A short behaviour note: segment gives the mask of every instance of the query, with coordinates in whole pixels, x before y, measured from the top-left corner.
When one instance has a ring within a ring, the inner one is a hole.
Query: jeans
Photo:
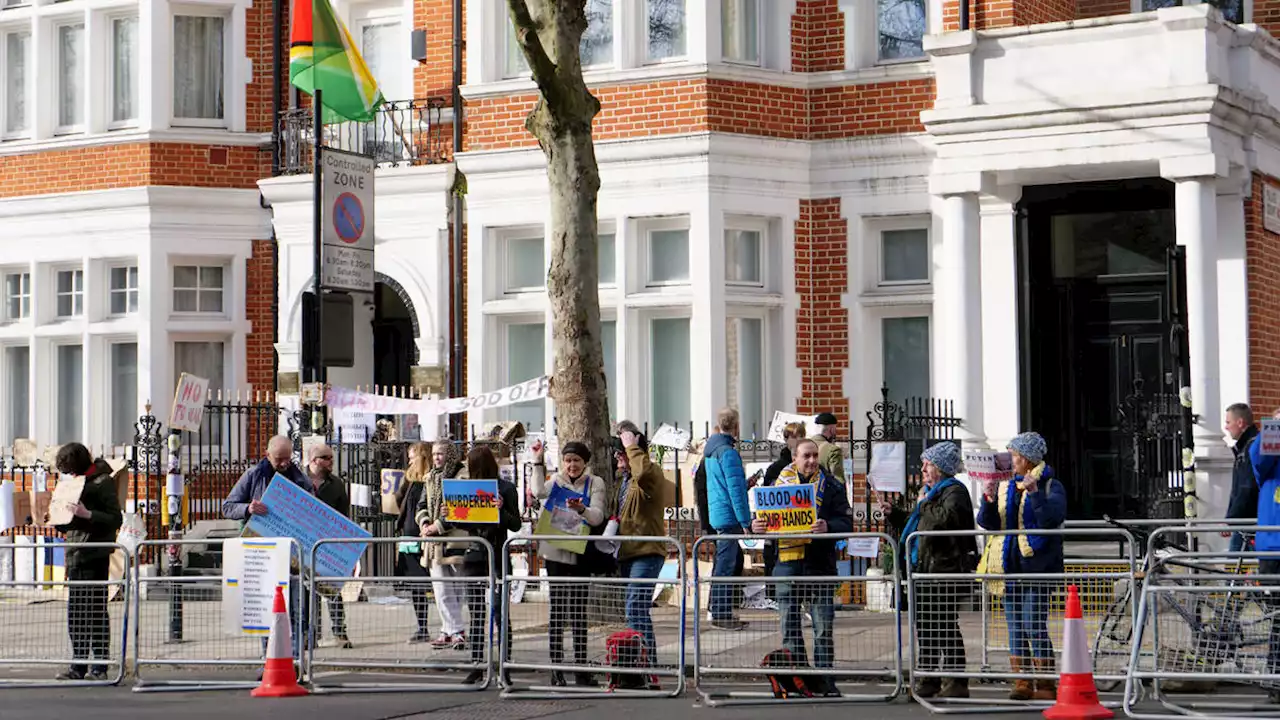
[[[67,569],[66,577],[69,582],[94,582],[100,584],[90,585],[72,585],[69,589],[67,609],[67,623],[73,655],[76,663],[71,666],[72,671],[84,674],[88,669],[83,661],[91,659],[98,662],[92,666],[92,672],[105,674],[107,660],[110,653],[110,621],[107,604],[110,561],[109,555],[74,563]],[[69,554],[79,551],[71,550]]]
[[[966,654],[958,614],[961,603],[968,600],[969,583],[937,583],[921,584],[914,598],[917,619],[916,632],[920,657],[918,663],[922,670],[933,671],[964,670],[966,663]]]
[[[627,586],[625,606],[626,623],[629,628],[642,634],[649,664],[656,663],[656,638],[651,616],[654,588],[652,584],[635,583]],[[620,565],[621,575],[628,578],[642,578],[653,579],[658,578],[665,563],[665,557],[661,555],[647,555],[623,560]]]
[[[1229,545],[1229,552],[1234,553],[1244,551],[1252,551],[1254,546],[1252,534],[1248,535],[1238,532],[1232,532]]]
[[[807,605],[812,618],[814,639],[814,668],[831,668],[834,664],[834,595],[836,588],[835,583],[819,582],[782,582],[777,585],[777,598],[783,643],[783,647],[790,651],[798,665],[807,665],[807,656],[801,622],[802,606]],[[774,577],[802,577],[806,574],[803,561],[778,562],[774,568]]]
[[[740,533],[740,529],[715,530],[717,534],[729,538],[717,541],[712,577],[741,577],[744,567],[743,554],[737,537]],[[728,621],[733,619],[733,602],[736,586],[731,584],[712,584],[709,607],[713,621]]]
[[[1048,629],[1049,596],[1052,589],[1046,584],[1035,581],[1008,581],[1006,585],[1004,603],[1010,646],[1010,655],[1016,657],[1029,657],[1039,659],[1054,658],[1054,652]]]

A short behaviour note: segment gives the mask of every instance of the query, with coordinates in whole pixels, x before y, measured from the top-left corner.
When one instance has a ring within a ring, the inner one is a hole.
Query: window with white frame
[[[123,315],[136,313],[138,309],[139,294],[138,283],[138,266],[123,266],[110,268],[110,283],[109,287],[110,299],[110,315]]]
[[[688,283],[690,278],[690,262],[689,231],[686,222],[655,221],[647,225],[644,234],[645,239],[647,272],[646,285],[653,286]]]
[[[74,270],[61,270],[56,272],[56,316],[61,318],[81,317],[84,313],[84,270],[76,269]]]
[[[123,127],[137,122],[139,113],[138,87],[140,77],[139,64],[139,21],[137,16],[111,18],[111,67],[109,76],[110,86],[110,121],[112,127]]]
[[[687,49],[686,0],[645,0],[646,12],[646,56],[649,62],[654,62],[685,57]]]
[[[0,32],[0,37],[3,41],[3,54],[0,58],[0,79],[3,83],[4,102],[0,109],[3,113],[3,135],[9,137],[24,135],[30,130],[30,120],[27,100],[29,87],[28,78],[32,75],[31,44],[31,34],[29,30],[14,29]]]
[[[928,397],[930,393],[930,317],[923,316],[885,317],[881,319],[882,375],[884,384],[889,390],[889,400],[900,404],[908,397]]]
[[[56,440],[59,444],[70,442],[84,442],[83,434],[83,346],[78,344],[57,345],[56,358]]]
[[[767,431],[765,399],[765,340],[766,324],[764,319],[759,317],[729,317],[726,322],[726,376],[728,405],[739,409],[742,437],[749,437],[754,432],[758,436],[763,436]]]
[[[5,347],[3,357],[4,388],[5,392],[4,403],[6,410],[6,436],[5,443],[11,444],[14,439],[30,437],[30,347],[25,345]]]
[[[512,232],[501,235],[502,251],[505,257],[503,287],[504,293],[515,293],[541,290],[545,288],[547,269],[545,254],[545,241],[542,234]]]
[[[651,418],[654,423],[667,422],[681,426],[691,419],[690,399],[692,390],[690,353],[691,349],[690,317],[670,318],[651,318],[649,325],[649,340],[650,402]]]
[[[353,23],[363,57],[372,76],[376,78],[385,96],[395,100],[409,99],[404,93],[410,92],[406,87],[407,66],[406,62],[407,48],[403,44],[405,34],[399,5],[369,9],[356,18]]]
[[[876,0],[878,42],[877,43],[877,57],[880,62],[919,60],[924,58],[923,38],[927,32],[927,16],[926,12],[927,0]]]
[[[179,313],[220,314],[224,312],[224,270],[223,266],[193,265],[179,265],[174,267],[173,276],[173,311]]]
[[[1246,23],[1246,0],[1133,0],[1133,12],[1151,11],[1163,8],[1176,7],[1185,5],[1210,4],[1217,8],[1223,15],[1226,20],[1238,24]]]
[[[84,22],[73,22],[56,26],[56,54],[58,66],[58,92],[57,96],[58,118],[58,131],[63,132],[75,132],[82,131],[85,123],[85,70],[86,64],[85,27]]]
[[[721,34],[723,58],[727,61],[755,65],[760,64],[760,13],[759,0],[721,0]]]
[[[17,321],[29,319],[31,314],[31,275],[28,271],[18,273],[6,273],[5,278],[5,303],[4,310],[6,321]]]
[[[599,285],[604,286],[616,286],[616,235],[612,232],[599,232],[598,237],[598,265]]]
[[[515,385],[544,375],[546,371],[545,350],[545,324],[540,322],[532,323],[510,323],[505,326],[505,337],[506,381],[508,385]],[[527,428],[542,427],[546,422],[546,400],[536,400],[511,405],[507,412],[507,419],[521,422]]]
[[[615,0],[587,0],[585,10],[588,25],[580,41],[580,53],[582,68],[595,68],[608,66],[614,63],[613,13]],[[514,24],[508,17],[506,21],[503,74],[503,78],[517,78],[529,76],[530,70],[523,52],[519,45]],[[502,15],[506,17],[505,0],[502,0]]]
[[[529,77],[530,72],[526,57],[519,45],[514,24],[508,17],[506,24],[507,31],[504,48],[504,55],[503,78]]]
[[[742,229],[727,227],[724,234],[725,242],[725,275],[726,283],[736,285],[763,286],[763,263],[764,239],[762,230],[758,228]]]
[[[110,386],[110,442],[114,445],[131,445],[134,439],[135,431],[134,425],[140,414],[138,404],[138,347],[136,342],[118,342],[110,345],[110,365],[111,369]]]
[[[173,115],[175,120],[194,125],[222,125],[225,115],[226,69],[225,49],[227,21],[222,15],[204,15],[185,11],[173,17],[173,59],[174,67],[173,90]]]
[[[879,232],[879,273],[879,284],[884,285],[911,285],[926,284],[930,282],[930,241],[929,232],[926,227],[886,229]]]
[[[215,340],[174,341],[174,374],[172,380],[175,388],[182,374],[186,373],[207,379],[210,391],[218,392],[227,387],[225,348],[224,342]],[[220,445],[222,441],[222,429],[220,424],[212,421],[209,413],[205,413],[199,435],[193,444],[201,446],[213,446]]]

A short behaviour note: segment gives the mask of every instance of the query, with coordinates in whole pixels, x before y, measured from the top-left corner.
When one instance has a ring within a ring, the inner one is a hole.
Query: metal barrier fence
[[[142,577],[139,559],[147,554],[144,548],[151,547],[158,553],[172,553],[197,546],[222,549],[223,539],[201,539],[197,540],[150,540],[140,543],[133,560],[133,575],[135,579],[132,660],[136,677],[134,692],[184,691],[252,688],[257,686],[256,674],[263,666],[266,639],[229,633],[226,628],[222,574]],[[307,625],[306,594],[301,577],[293,574],[290,581],[289,604],[295,659],[300,657],[304,629]],[[298,542],[288,539],[293,567],[300,567],[303,557]],[[165,668],[168,672],[158,678],[145,673],[143,668]],[[233,677],[235,668],[243,668],[248,677]]]
[[[102,686],[119,684],[124,678],[128,628],[129,586],[127,562],[124,577],[114,580],[108,578],[110,558],[115,551],[128,555],[128,549],[115,543],[60,543],[13,548],[15,567],[23,554],[30,554],[32,567],[44,567],[51,572],[58,565],[56,556],[52,565],[36,562],[35,552],[62,555],[61,567],[75,566],[63,579],[0,582],[0,626],[8,629],[0,656],[0,667],[6,676],[0,678],[0,687],[42,687],[60,685]],[[57,680],[51,666],[64,666]]]
[[[504,697],[544,698],[621,696],[630,697],[679,697],[685,688],[686,571],[687,559],[682,543],[667,536],[633,536],[593,537],[540,535],[510,537],[503,546],[502,557],[510,556],[513,545],[534,546],[547,574],[509,573],[502,579],[503,633],[500,642],[500,665]],[[565,546],[584,542],[651,543],[666,548],[661,552],[620,564],[638,575],[634,577],[604,577],[585,574],[577,566],[556,561],[583,557]],[[552,673],[550,685],[517,685],[511,674],[515,671],[540,671]],[[617,633],[626,629],[640,634],[619,645]],[[564,658],[565,635],[572,647],[571,661]],[[660,678],[671,678],[670,690],[662,690]],[[674,586],[675,590],[667,597],[662,589]],[[594,675],[605,674],[604,685]],[[572,686],[565,673],[573,673]]]
[[[1255,686],[1273,696],[1280,687],[1280,623],[1274,622],[1280,611],[1280,552],[1220,552],[1179,550],[1165,551],[1149,565],[1143,577],[1124,708],[1128,717],[1156,719],[1194,715],[1218,719],[1257,717],[1262,710],[1276,711],[1274,704],[1258,692],[1222,691],[1221,686]],[[1151,685],[1151,697],[1168,712],[1141,711],[1136,706],[1143,685]],[[1149,539],[1152,548],[1169,546],[1165,536],[1186,531],[1182,528],[1158,528]],[[1196,533],[1214,533],[1243,530],[1237,524],[1197,526]],[[1189,683],[1195,694],[1175,695],[1168,691],[1173,682]],[[1244,533],[1280,532],[1280,526],[1250,526],[1243,528]]]
[[[797,566],[779,563],[772,576],[706,577],[700,565],[694,569],[693,595],[694,685],[704,704],[712,707],[781,703],[890,702],[903,691],[903,659],[899,605],[893,596],[901,581],[896,566],[891,575],[876,577],[844,575],[785,575]],[[697,557],[701,548],[718,542],[803,540],[839,542],[873,538],[877,547],[883,542],[897,554],[897,541],[881,532],[750,535],[700,538],[693,547]],[[775,587],[775,602],[757,610],[743,611],[732,619],[723,617],[725,609],[737,609],[731,601],[738,586]],[[835,605],[842,585],[864,584],[867,597],[879,597],[880,612]],[[802,678],[815,697],[775,699],[768,675]],[[722,617],[712,619],[709,629],[703,619],[703,584],[711,585],[707,610],[720,609]],[[838,681],[857,678],[865,683],[853,691],[838,689]],[[803,626],[812,627],[813,662],[810,666]],[[785,656],[789,664],[776,661]]]
[[[1023,552],[1020,541],[1068,536],[1084,536],[1123,543],[1127,550],[1124,564],[1097,572],[1072,559],[1073,570],[1061,573],[922,573],[908,567],[908,621],[911,633],[911,676],[915,700],[934,713],[1024,711],[1030,707],[1047,707],[1053,703],[1058,675],[1056,658],[1061,649],[1054,640],[1061,637],[1066,585],[1073,584],[1079,587],[1088,633],[1095,637],[1114,612],[1133,613],[1129,606],[1117,610],[1113,600],[1118,583],[1134,587],[1135,541],[1126,530],[1080,528],[1050,530],[985,532],[978,541],[1012,538],[1006,552]],[[953,542],[975,536],[969,531],[918,531],[905,539],[907,553],[919,543]],[[1105,664],[1095,670],[1095,679],[1117,685],[1125,680],[1127,669]],[[1001,689],[1009,695],[1000,698],[980,686],[995,679],[1012,683]],[[1005,617],[1004,624],[988,621],[999,613]],[[919,553],[931,553],[923,545]]]
[[[318,567],[316,557],[327,547],[345,544],[389,545],[413,544],[422,552],[435,547],[444,563],[429,576],[315,577],[310,584],[311,630],[319,636],[325,627],[320,610],[323,603],[331,617],[327,628],[335,640],[322,649],[319,642],[309,642],[307,671],[314,693],[484,690],[491,684],[494,592],[494,551],[486,539],[475,537],[392,538],[319,540],[311,549],[311,567]],[[440,616],[440,636],[429,644],[431,615]],[[451,632],[448,622],[462,623],[461,606],[466,605],[469,620],[459,632]],[[441,673],[449,671],[468,671],[468,677],[460,682]],[[357,680],[331,681],[333,675],[356,675]],[[366,603],[344,602],[351,596],[368,598]],[[434,594],[436,613],[427,603],[428,592]],[[368,675],[383,675],[383,681],[368,681]],[[410,552],[407,562],[419,561]],[[398,674],[404,681],[391,680]]]

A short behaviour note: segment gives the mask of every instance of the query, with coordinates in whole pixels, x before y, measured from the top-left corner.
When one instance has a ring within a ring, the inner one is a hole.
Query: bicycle
[[[1185,626],[1189,649],[1156,660],[1173,662],[1170,670],[1186,672],[1230,663],[1243,670],[1242,662],[1251,655],[1240,651],[1259,645],[1265,659],[1272,618],[1280,612],[1238,593],[1210,594],[1190,591],[1196,585],[1195,576],[1211,575],[1225,579],[1222,584],[1234,585],[1243,581],[1244,557],[1237,558],[1233,570],[1177,557],[1192,551],[1160,534],[1152,547],[1150,541],[1154,533],[1105,516],[1105,522],[1130,534],[1136,544],[1151,550],[1144,555],[1134,582],[1111,603],[1099,626],[1092,648],[1096,666],[1105,665],[1108,658],[1120,657],[1126,672],[1134,637],[1133,621],[1138,607],[1133,598],[1140,598],[1143,585],[1151,580],[1185,586],[1190,590],[1184,593],[1162,593],[1155,595],[1157,606],[1150,610],[1156,618],[1176,617]],[[1114,691],[1122,681],[1098,682],[1098,691]],[[1189,571],[1186,576],[1172,571],[1179,568]],[[1112,671],[1103,674],[1122,674]]]

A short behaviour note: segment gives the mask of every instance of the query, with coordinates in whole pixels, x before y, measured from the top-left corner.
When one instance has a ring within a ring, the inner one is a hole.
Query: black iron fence
[[[323,147],[366,155],[373,158],[379,166],[423,165],[443,163],[449,160],[450,136],[442,119],[446,102],[439,98],[384,101],[370,122],[348,121],[324,125]],[[282,112],[278,118],[281,167],[281,175],[310,174],[314,166],[314,117],[310,108],[296,108]]]

